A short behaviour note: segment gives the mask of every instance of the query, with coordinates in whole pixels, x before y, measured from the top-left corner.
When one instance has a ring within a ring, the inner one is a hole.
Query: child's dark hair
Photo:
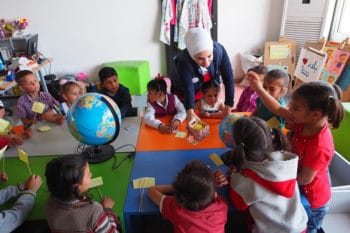
[[[220,92],[220,85],[217,81],[212,79],[212,80],[205,82],[202,86],[202,92],[205,93],[210,89],[216,89],[217,92]]]
[[[279,129],[275,129],[271,130],[268,126],[266,122],[258,118],[254,117],[247,117],[243,116],[236,120],[233,125],[233,139],[235,143],[234,148],[230,154],[229,165],[233,165],[239,169],[243,168],[245,163],[249,161],[259,162],[265,160],[269,156],[271,152],[281,150],[290,150],[289,145],[286,138]]]
[[[292,94],[292,99],[298,100],[302,101],[306,103],[307,107],[310,111],[317,110],[321,111],[323,115],[328,115],[328,122],[331,123],[333,128],[338,128],[342,120],[344,115],[344,111],[343,106],[341,102],[341,91],[339,87],[335,84],[332,85],[326,82],[322,81],[315,81],[311,82],[304,83],[295,90]]]
[[[259,66],[256,66],[252,68],[248,69],[247,73],[248,72],[252,71],[254,72],[261,75],[265,75],[269,72],[268,71],[267,67],[262,65],[257,65]]]
[[[64,83],[60,88],[60,93],[61,95],[65,93],[69,93],[67,92],[71,89],[70,88],[74,86],[80,88],[79,84],[77,82],[73,81],[68,81]]]
[[[283,87],[288,88],[289,81],[289,77],[287,73],[284,71],[279,69],[275,69],[270,71],[266,74],[264,81],[272,82],[278,80],[283,80]]]
[[[84,199],[83,195],[79,191],[78,185],[82,182],[84,175],[84,169],[88,162],[82,155],[77,154],[74,154],[56,158],[52,160],[46,165],[46,169],[45,173],[47,184],[48,189],[52,196],[61,200],[70,200],[74,198]]]
[[[165,80],[161,78],[155,78],[151,80],[150,80],[147,85],[147,89],[150,90],[156,91],[157,92],[161,92],[165,94],[166,94],[167,90],[167,86]]]
[[[31,71],[27,70],[20,70],[22,71],[18,71],[15,76],[15,80],[18,85],[21,85],[22,80],[25,76],[35,74]]]
[[[199,160],[193,160],[186,164],[186,165],[178,174],[175,181],[173,183],[174,193],[177,203],[183,207],[192,211],[198,211],[203,209],[210,205],[214,201],[215,187],[214,176],[209,168]]]
[[[104,67],[102,68],[101,68],[98,74],[100,82],[103,83],[105,79],[110,78],[108,77],[116,76],[118,77],[117,71],[114,68],[110,67]]]

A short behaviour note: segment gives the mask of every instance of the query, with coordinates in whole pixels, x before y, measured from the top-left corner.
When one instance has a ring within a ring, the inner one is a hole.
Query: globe
[[[232,129],[233,127],[233,123],[239,118],[243,116],[242,114],[231,114],[227,116],[221,121],[221,122],[219,126],[219,133],[221,141],[225,144],[226,147],[233,148],[233,137],[232,133],[233,133]]]
[[[88,148],[85,152],[91,163],[94,158],[98,162],[101,160],[105,160],[114,155],[114,148],[110,145],[105,145],[114,141],[118,137],[121,125],[121,116],[120,111],[117,105],[110,97],[97,93],[87,93],[74,101],[72,105],[71,105],[67,114],[67,119],[68,129],[75,139],[84,144],[90,145],[94,147]]]

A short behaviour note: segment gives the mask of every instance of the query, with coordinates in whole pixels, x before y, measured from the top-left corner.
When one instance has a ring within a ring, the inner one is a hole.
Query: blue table
[[[159,151],[137,152],[134,162],[128,187],[123,213],[124,213],[124,217],[126,232],[129,233],[133,232],[132,217],[143,215],[160,215],[159,208],[147,197],[147,189],[144,190],[144,195],[143,200],[142,211],[139,212],[140,189],[133,189],[132,180],[144,177],[154,177],[156,185],[171,184],[177,174],[185,165],[188,162],[195,159],[200,160],[206,164],[209,165],[212,170],[217,170],[219,169],[226,173],[226,167],[224,166],[217,167],[209,158],[210,153],[216,152],[219,155],[229,150],[228,148],[220,149],[183,150],[175,151]],[[221,195],[227,198],[225,188],[220,188],[218,191]]]

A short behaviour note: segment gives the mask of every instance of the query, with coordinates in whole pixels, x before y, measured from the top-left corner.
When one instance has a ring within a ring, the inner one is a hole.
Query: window
[[[341,41],[345,39],[347,38],[345,37],[350,37],[350,0],[338,0],[336,6],[335,12],[332,25],[330,39],[334,41]]]

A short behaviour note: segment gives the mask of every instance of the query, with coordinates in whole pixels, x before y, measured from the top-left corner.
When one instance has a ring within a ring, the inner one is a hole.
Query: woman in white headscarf
[[[218,42],[212,41],[210,34],[203,28],[192,28],[186,33],[185,38],[186,49],[176,56],[175,61],[175,69],[171,76],[172,82],[172,92],[178,95],[178,96],[184,103],[186,110],[188,123],[194,120],[199,120],[199,117],[195,114],[194,109],[195,102],[203,97],[203,94],[201,90],[203,83],[214,79],[220,83],[223,82],[225,87],[225,112],[227,116],[233,107],[234,89],[234,79],[231,64],[225,48],[220,44]]]

